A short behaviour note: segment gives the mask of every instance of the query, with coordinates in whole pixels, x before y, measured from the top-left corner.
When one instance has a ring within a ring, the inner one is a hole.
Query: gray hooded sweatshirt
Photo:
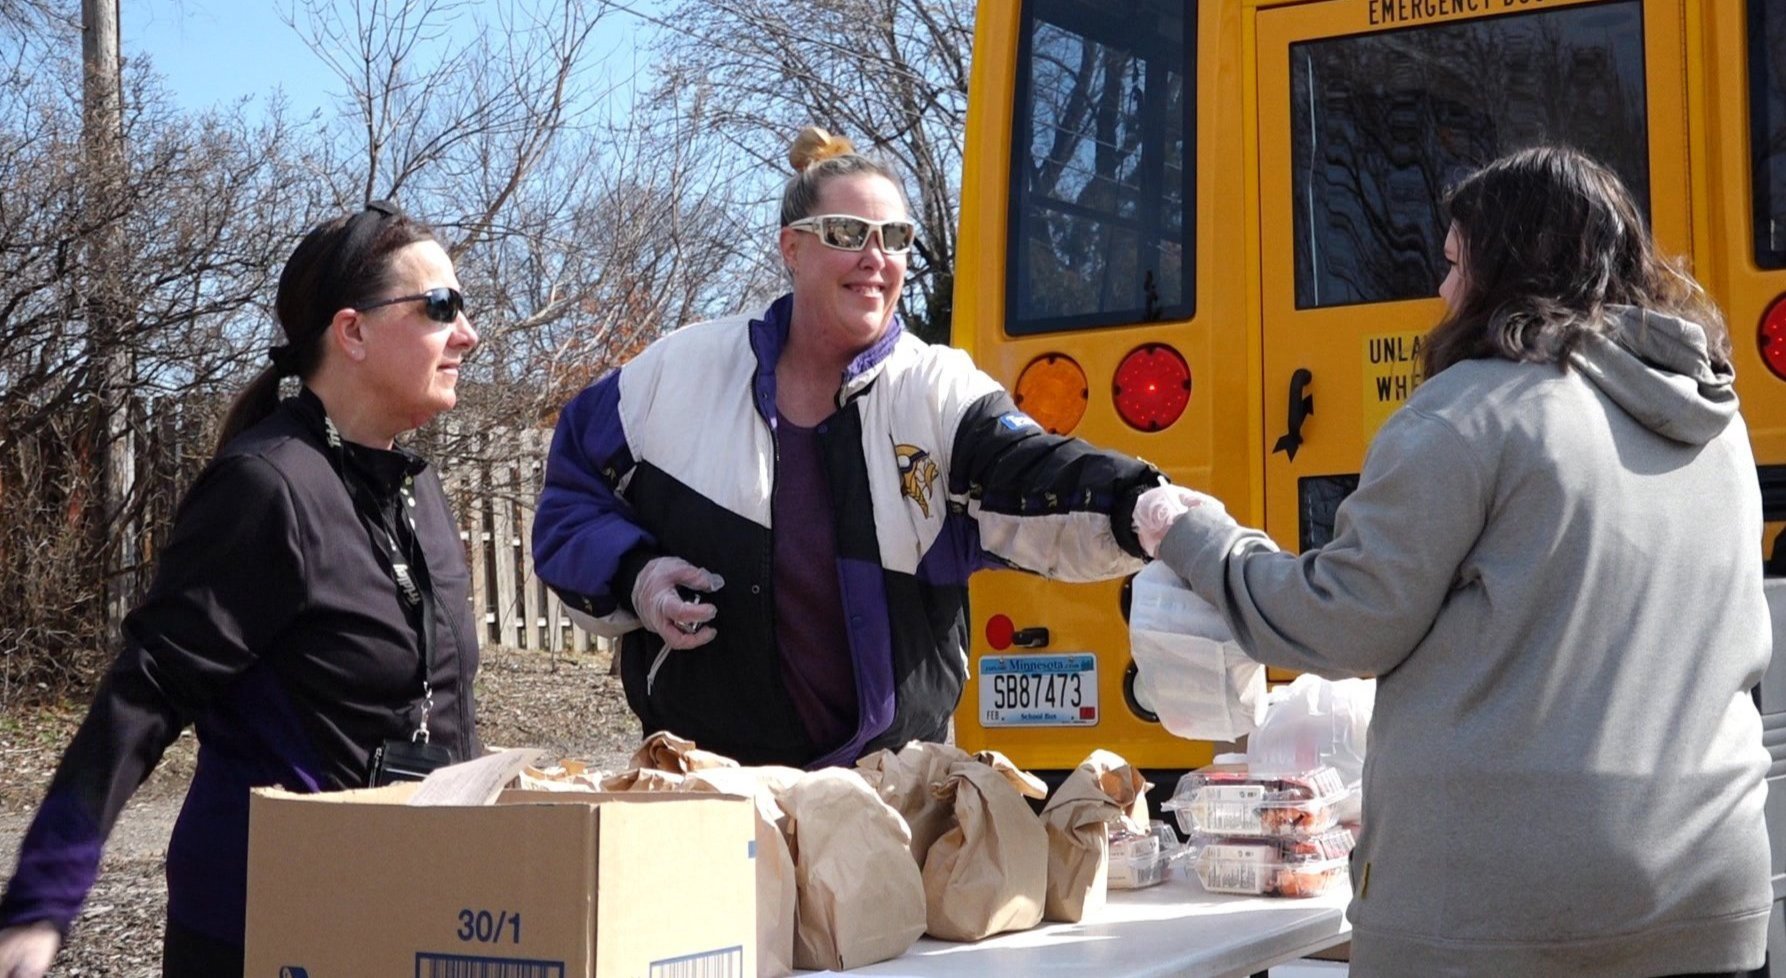
[[[1571,356],[1569,368],[1495,360],[1463,361],[1425,381],[1373,439],[1356,492],[1340,506],[1331,544],[1294,557],[1210,507],[1191,510],[1168,533],[1159,556],[1225,616],[1241,644],[1260,662],[1332,676],[1380,678],[1364,776],[1364,824],[1352,865],[1355,976],[1645,976],[1758,968],[1771,900],[1764,778],[1769,762],[1751,693],[1769,662],[1772,635],[1762,591],[1762,519],[1755,465],[1728,371],[1711,365],[1700,327],[1672,317],[1619,308],[1611,337],[1593,337]]]

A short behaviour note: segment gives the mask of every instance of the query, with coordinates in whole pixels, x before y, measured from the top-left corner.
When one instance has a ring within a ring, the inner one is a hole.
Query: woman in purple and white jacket
[[[778,244],[794,288],[762,312],[693,325],[672,332],[571,400],[558,423],[534,530],[536,571],[593,629],[623,636],[621,671],[629,703],[648,733],[666,728],[743,762],[815,766],[850,763],[866,752],[916,739],[943,740],[966,675],[966,583],[977,567],[1014,567],[1067,580],[1101,580],[1131,573],[1142,565],[1130,518],[1135,497],[1161,480],[1147,464],[1042,431],[964,352],[923,342],[904,332],[895,311],[915,234],[899,185],[888,170],[820,130],[808,128],[792,146]]]

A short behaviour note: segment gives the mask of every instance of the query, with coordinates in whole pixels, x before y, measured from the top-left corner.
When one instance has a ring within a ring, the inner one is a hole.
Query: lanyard
[[[413,555],[404,552],[385,510],[360,481],[348,476],[345,447],[334,422],[325,415],[323,421],[331,461],[377,549],[384,558],[384,565],[397,587],[398,594],[408,613],[419,611],[421,652],[422,712],[420,722],[412,740],[428,744],[430,736],[428,722],[433,705],[431,678],[435,645],[435,600],[414,516],[417,504],[413,491],[413,477],[406,473],[399,485],[400,516],[407,524]]]

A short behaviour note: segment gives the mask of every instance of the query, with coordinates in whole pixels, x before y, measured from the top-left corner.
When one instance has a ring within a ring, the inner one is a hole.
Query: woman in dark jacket
[[[35,978],[45,972],[96,877],[103,843],[128,798],[185,725],[197,727],[198,766],[167,851],[169,903],[163,967],[166,975],[241,974],[249,788],[270,785],[306,792],[362,787],[369,783],[477,753],[471,693],[478,651],[467,608],[469,574],[440,479],[424,460],[394,444],[397,437],[454,405],[460,360],[476,343],[450,259],[428,230],[384,203],[313,228],[291,255],[280,278],[276,311],[288,341],[231,406],[217,454],[184,499],[150,592],[124,623],[124,646],[59,767],[22,847],[0,908],[0,978]],[[287,375],[303,381],[298,396],[280,402],[277,384]]]

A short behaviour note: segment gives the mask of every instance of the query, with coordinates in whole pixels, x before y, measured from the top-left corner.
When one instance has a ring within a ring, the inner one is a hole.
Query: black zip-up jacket
[[[47,919],[66,931],[96,877],[103,843],[125,803],[186,724],[197,726],[198,766],[168,849],[169,919],[192,931],[239,946],[243,938],[249,788],[269,785],[309,792],[365,786],[371,752],[387,738],[409,738],[420,719],[422,652],[416,623],[407,618],[392,575],[329,457],[321,402],[306,390],[231,442],[186,494],[147,599],[125,619],[123,650],[103,682],[20,849],[19,866],[0,903],[0,927]],[[478,653],[469,607],[469,576],[461,541],[437,475],[412,453],[348,446],[346,471],[394,514],[402,478],[413,478],[416,532],[436,598],[431,737],[463,759],[477,755],[471,691]]]

